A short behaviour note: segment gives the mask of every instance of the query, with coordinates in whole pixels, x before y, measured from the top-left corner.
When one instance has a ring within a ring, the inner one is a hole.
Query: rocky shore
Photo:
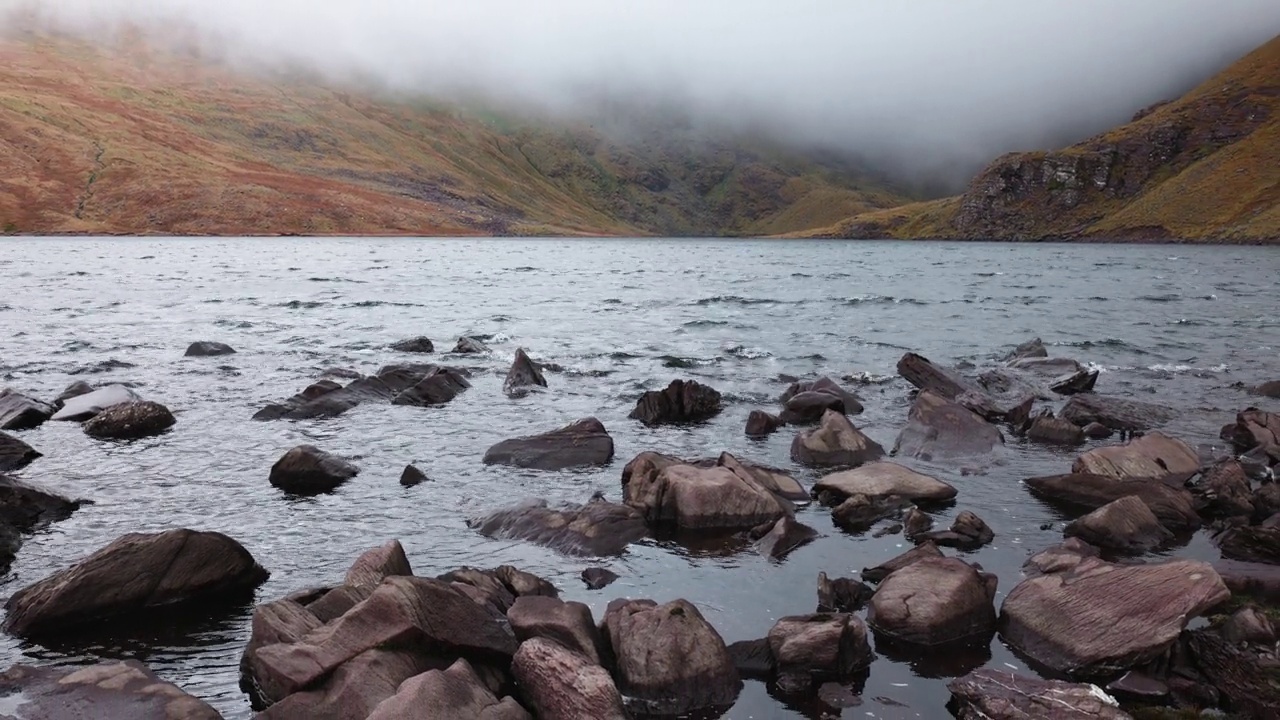
[[[1210,453],[1163,431],[1176,412],[1162,404],[1109,395],[1097,371],[1031,340],[1017,347],[997,366],[971,376],[909,351],[896,369],[915,389],[892,448],[873,441],[855,422],[868,400],[832,378],[795,379],[773,406],[753,408],[742,431],[751,438],[789,432],[792,469],[768,466],[736,453],[683,458],[652,448],[627,458],[616,491],[566,504],[537,499],[494,506],[467,523],[476,534],[545,546],[569,558],[609,558],[652,538],[719,538],[778,562],[822,534],[798,519],[797,509],[815,502],[843,534],[900,534],[911,549],[850,577],[820,573],[812,606],[786,608],[761,638],[729,643],[693,602],[682,599],[615,597],[598,617],[543,577],[509,565],[417,575],[399,539],[377,538],[341,578],[256,604],[240,664],[243,688],[259,717],[283,720],[424,718],[555,719],[725,716],[749,681],[761,681],[790,704],[834,716],[857,703],[877,655],[925,660],[1003,641],[1032,671],[973,670],[946,682],[956,718],[1121,718],[1219,710],[1234,717],[1270,718],[1280,704],[1280,414],[1265,409],[1278,393],[1273,381],[1254,388],[1259,407],[1242,408],[1220,431],[1225,450]],[[109,635],[157,613],[224,614],[253,598],[271,566],[227,533],[175,528],[162,532],[126,534],[58,572],[10,592],[3,630],[36,645],[90,627]],[[164,436],[182,417],[126,385],[77,383],[47,402],[10,387],[0,393],[0,558],[7,569],[27,535],[65,519],[93,499],[72,499],[20,479],[23,469],[58,448],[33,448],[21,436],[45,422],[79,423],[95,442],[126,443]],[[188,719],[220,717],[213,708],[131,661],[81,667],[15,666],[0,676],[0,717],[13,697],[22,718]],[[1032,443],[1062,462],[1056,475],[1026,478],[1007,492],[1029,494],[1067,514],[1060,544],[1036,549],[1018,574],[994,574],[964,556],[997,538],[964,487],[901,464],[917,459],[969,473],[1013,441]],[[334,417],[364,405],[439,406],[476,396],[467,368],[425,363],[387,365],[368,377],[340,367],[251,417],[264,423]],[[595,417],[496,443],[475,462],[554,473],[613,464],[616,434]],[[345,483],[376,482],[360,475],[359,460],[331,454],[319,442],[288,449],[261,477],[288,500],[331,493]],[[676,377],[665,389],[637,394],[633,429],[674,426],[691,433],[726,408],[726,397],[702,382]],[[533,401],[558,389],[544,374],[551,366],[519,351],[502,387],[506,396]],[[1212,562],[1169,556],[1181,539],[1206,529],[1221,556]],[[601,592],[618,576],[607,568],[588,567],[582,581]],[[228,345],[200,341],[187,350],[191,358],[234,354]],[[415,493],[434,482],[410,464],[400,481]],[[435,345],[418,336],[397,351],[428,355]],[[455,355],[486,352],[476,340],[461,338]],[[945,527],[934,517],[948,508],[961,509]],[[810,488],[796,478],[801,469],[818,474]]]

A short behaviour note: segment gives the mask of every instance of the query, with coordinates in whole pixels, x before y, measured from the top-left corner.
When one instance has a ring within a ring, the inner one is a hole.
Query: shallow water
[[[127,382],[176,411],[179,424],[162,437],[126,444],[94,441],[73,424],[55,422],[19,435],[46,455],[17,475],[96,503],[28,539],[0,590],[4,597],[128,532],[183,527],[224,531],[239,540],[273,573],[258,600],[274,599],[294,589],[338,581],[357,554],[390,538],[401,539],[418,574],[509,563],[542,575],[599,614],[614,596],[693,600],[728,641],[761,637],[777,617],[813,611],[817,573],[849,577],[908,548],[901,537],[847,536],[815,505],[798,514],[824,536],[778,563],[746,551],[727,554],[649,540],[610,560],[571,558],[526,543],[483,539],[467,528],[465,519],[531,496],[582,502],[597,490],[619,500],[621,465],[643,449],[698,457],[725,452],[787,468],[790,431],[757,443],[743,437],[744,417],[755,407],[776,408],[780,376],[859,375],[866,412],[854,422],[888,448],[906,419],[908,387],[893,374],[901,353],[914,349],[938,361],[986,364],[1029,337],[1042,336],[1052,352],[1104,368],[1097,391],[1169,404],[1182,411],[1168,430],[1195,444],[1214,445],[1218,428],[1246,405],[1260,403],[1233,384],[1280,378],[1280,251],[1266,248],[667,240],[0,239],[0,379],[18,390],[49,400],[74,380]],[[332,366],[368,373],[389,362],[421,359],[386,350],[388,343],[424,333],[446,352],[460,334],[488,336],[492,355],[434,358],[475,370],[474,388],[443,409],[363,405],[334,420],[250,422],[259,407],[291,396]],[[0,661],[68,662],[98,657],[136,657],[234,719],[251,715],[237,684],[237,662],[248,635],[249,607],[186,624],[119,633],[54,648],[0,639]],[[963,556],[1000,575],[1000,598],[1016,584],[1024,557],[1060,539],[1063,517],[1027,494],[1022,478],[1066,471],[1074,455],[1011,440],[977,475],[962,476],[960,466],[906,462],[957,485],[961,495],[937,525],[968,508],[980,514],[998,534],[993,545]],[[944,718],[945,679],[979,665],[1026,668],[998,639],[977,658],[880,657],[870,671],[861,703],[843,717]],[[545,473],[483,466],[485,448],[506,437],[552,429],[589,414],[601,418],[616,440],[617,460],[600,471]],[[649,430],[625,418],[639,394],[678,377],[694,377],[726,393],[727,410],[710,424]],[[267,484],[268,468],[285,450],[303,442],[358,459],[362,474],[329,496],[290,500]],[[548,375],[549,391],[510,401],[499,388],[517,346],[565,369]],[[762,684],[749,682],[730,718],[817,717],[773,699]],[[577,575],[591,564],[606,564],[623,578],[601,592],[586,592]],[[182,358],[187,343],[203,339],[227,342],[240,352],[223,358]],[[405,463],[416,462],[435,481],[406,490],[396,480]],[[1172,554],[1213,557],[1209,543],[1199,537]]]

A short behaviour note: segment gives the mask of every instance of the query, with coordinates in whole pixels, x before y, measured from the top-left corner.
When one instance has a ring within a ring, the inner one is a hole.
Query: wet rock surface
[[[135,661],[119,661],[64,668],[15,665],[0,675],[0,702],[13,703],[21,720],[222,720],[223,716],[206,703],[158,677],[142,663]]]
[[[530,500],[510,508],[500,510],[470,523],[477,531],[486,536],[517,540],[524,540],[549,547],[569,555],[605,556],[619,554],[631,543],[645,537],[648,533],[644,515],[631,506],[596,500],[583,504],[568,504],[552,507],[542,500]]]
[[[1005,441],[998,429],[973,412],[930,391],[922,391],[909,412],[907,425],[898,436],[894,449],[894,455],[918,458],[924,460],[940,460],[981,455],[989,453]]]
[[[108,407],[84,423],[83,428],[86,434],[99,439],[127,440],[153,436],[164,432],[177,423],[176,419],[168,408],[154,401],[139,401],[118,404]]]
[[[0,472],[7,472],[22,469],[43,455],[25,442],[7,433],[0,431]]]
[[[996,613],[993,603],[995,592],[994,576],[985,577],[967,563],[955,558],[923,557],[893,572],[882,580],[868,607],[867,622],[874,630],[902,643],[920,646],[943,645],[959,641],[990,637],[996,629]]]
[[[1142,431],[1161,426],[1170,420],[1173,414],[1169,408],[1155,404],[1109,396],[1090,394],[1073,395],[1060,412],[1061,417],[1083,427],[1095,422],[1116,431]]]
[[[230,355],[236,352],[230,345],[224,343],[212,341],[197,341],[189,345],[184,353],[185,357],[210,357]]]
[[[38,427],[46,421],[54,414],[55,410],[52,406],[22,394],[10,388],[1,388],[0,393],[0,431],[9,430],[24,430]]]
[[[1001,670],[981,669],[947,683],[952,695],[951,711],[961,720],[1131,720],[1131,716],[1120,708],[1115,700],[1101,692],[1096,686],[1070,683],[1057,680],[1044,680]]]
[[[310,445],[302,445],[289,450],[272,466],[269,478],[271,485],[296,495],[312,495],[330,492],[359,473],[359,469],[355,465]]]
[[[607,464],[613,459],[614,442],[601,422],[595,418],[587,418],[573,423],[565,427],[542,434],[502,441],[487,450],[484,457],[485,464],[499,464],[550,471]]]
[[[791,446],[791,457],[795,462],[812,467],[829,467],[856,466],[877,460],[884,456],[884,449],[860,431],[841,413],[829,410],[822,415],[819,428],[798,433]]]
[[[1184,442],[1157,432],[1153,432],[1134,439],[1124,445],[1098,448],[1085,453],[1078,458],[1072,466],[1072,473],[1101,475],[1123,480],[1127,479],[1160,478],[1171,475],[1191,474],[1200,468],[1200,460],[1195,451]]]
[[[623,491],[626,504],[638,510],[650,525],[688,530],[749,529],[780,518],[788,513],[790,503],[749,469],[731,456],[723,455],[715,466],[703,467],[653,453],[642,453],[630,462],[623,471]]]
[[[820,496],[824,493],[833,493],[838,499],[860,494],[872,497],[879,496],[896,496],[919,502],[948,502],[957,496],[956,488],[940,480],[892,462],[873,462],[854,469],[832,473],[821,478],[813,486],[813,495]]]
[[[69,421],[83,421],[91,418],[109,407],[123,403],[141,401],[142,397],[126,386],[117,384],[107,386],[85,393],[65,398],[62,408],[51,416],[50,420]]]
[[[641,396],[629,417],[649,426],[676,423],[689,423],[707,420],[719,414],[722,409],[722,399],[720,393],[712,388],[692,380],[674,380],[663,391],[648,391]]]
[[[1164,527],[1145,502],[1137,496],[1129,495],[1109,503],[1069,524],[1064,531],[1066,535],[1078,538],[1093,545],[1127,553],[1140,553],[1153,550],[1173,539],[1173,533]]]
[[[510,397],[520,397],[539,387],[547,388],[547,383],[542,373],[539,364],[532,360],[523,348],[518,348],[513,362],[507,374],[503,384],[503,391]]]

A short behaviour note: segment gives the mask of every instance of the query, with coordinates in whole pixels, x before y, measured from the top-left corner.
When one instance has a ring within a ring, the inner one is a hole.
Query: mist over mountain
[[[1047,2],[918,0],[902,3],[807,0],[648,0],[644,2],[477,0],[59,0],[55,2],[0,0],[0,9],[25,13],[25,21],[105,40],[123,28],[148,28],[197,48],[203,55],[268,70],[307,70],[339,82],[381,86],[395,92],[481,99],[490,103],[526,106],[600,123],[605,130],[621,131],[641,117],[674,117],[694,127],[706,124],[771,135],[786,142],[860,156],[901,180],[941,190],[960,186],[984,163],[1005,150],[1062,146],[1128,119],[1139,108],[1176,96],[1280,31],[1280,4],[1270,0],[1055,0]]]

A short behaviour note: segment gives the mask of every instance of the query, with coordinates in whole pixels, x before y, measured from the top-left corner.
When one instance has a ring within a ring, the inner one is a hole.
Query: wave
[[[899,377],[896,375],[883,375],[865,371],[856,373],[843,376],[842,380],[853,384],[866,385],[875,385],[886,384],[894,381]]]
[[[772,353],[766,350],[759,348],[750,347],[743,345],[735,345],[724,349],[724,353],[729,356],[744,359],[760,359],[772,357]]]
[[[776,304],[798,304],[804,301],[790,301],[767,298],[753,298],[734,295],[728,295],[724,296],[714,296],[700,299],[691,304],[698,306],[706,306],[716,304],[729,304],[746,306]]]
[[[1067,341],[1062,341],[1050,343],[1055,346],[1066,347],[1089,348],[1114,348],[1123,349],[1139,355],[1151,354],[1146,350],[1120,339],[1114,338],[1107,338],[1099,340]]]
[[[710,327],[725,326],[729,325],[729,322],[725,321],[702,319],[704,320],[695,320],[686,322],[682,324],[682,327],[692,328],[703,327]]]
[[[277,304],[276,307],[281,307],[289,309],[313,309],[323,307],[327,305],[327,303],[320,301],[306,301],[294,300],[286,303]]]
[[[385,306],[396,307],[424,307],[424,305],[417,303],[402,302],[375,300],[365,300],[344,304],[343,308],[368,308]]]
[[[1179,295],[1173,294],[1164,294],[1160,295],[1146,295],[1138,296],[1136,300],[1151,302],[1164,303],[1180,301],[1183,298]]]
[[[854,306],[866,304],[899,304],[924,306],[930,303],[912,298],[897,298],[892,296],[873,294],[869,294],[839,299],[839,302],[847,306]]]
[[[658,358],[664,367],[676,369],[685,369],[709,366],[717,364],[721,361],[720,358],[702,359],[704,358],[688,358],[669,355],[663,355]]]
[[[1228,365],[1224,363],[1209,367],[1198,367],[1186,364],[1164,363],[1159,363],[1145,367],[1148,371],[1172,374],[1195,373],[1221,373],[1225,372],[1229,369]]]
[[[241,320],[220,319],[213,322],[214,326],[238,329],[247,329],[255,326],[252,322]]]

